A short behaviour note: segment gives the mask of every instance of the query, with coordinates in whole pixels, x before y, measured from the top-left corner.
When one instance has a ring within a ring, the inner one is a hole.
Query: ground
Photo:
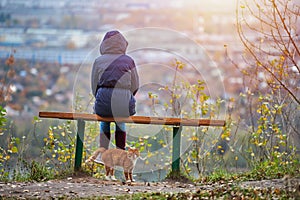
[[[199,184],[171,181],[143,183],[145,182],[135,182],[131,184],[127,184],[120,182],[116,182],[100,180],[89,176],[84,175],[82,176],[75,176],[63,179],[55,180],[51,180],[44,182],[10,182],[8,183],[0,182],[0,199],[9,199],[13,198],[18,199],[58,199],[65,198],[69,199],[74,198],[83,198],[102,197],[107,196],[109,200],[113,196],[117,196],[126,194],[143,193],[199,193],[203,191],[216,191],[216,188],[226,190],[226,188],[236,185],[247,188],[251,187],[254,188],[272,188],[274,191],[288,187],[295,186],[299,187],[300,179],[291,180],[287,179],[278,179],[258,181],[250,181],[239,183],[222,183],[222,182],[207,184]]]

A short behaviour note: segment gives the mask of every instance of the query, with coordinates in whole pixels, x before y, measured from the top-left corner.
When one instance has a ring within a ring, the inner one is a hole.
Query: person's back
[[[135,108],[135,100],[134,96],[138,90],[139,84],[138,75],[135,64],[132,58],[125,54],[128,44],[123,35],[117,31],[109,31],[104,37],[100,45],[100,51],[101,55],[95,59],[93,66],[91,77],[91,82],[92,92],[95,97],[94,112],[103,117],[125,117],[133,115],[136,113]],[[108,149],[110,138],[110,122],[100,122],[100,146]],[[116,145],[118,148],[125,149],[126,136],[125,125],[124,123],[118,123],[116,127]]]
[[[134,62],[132,58],[125,54],[127,46],[127,42],[123,36],[117,31],[107,32],[100,46],[100,51],[101,55],[94,62],[92,73],[92,90],[96,99],[95,106],[95,113],[104,117],[129,116],[135,114],[135,101],[133,97],[137,91],[139,85],[138,80],[138,76]]]

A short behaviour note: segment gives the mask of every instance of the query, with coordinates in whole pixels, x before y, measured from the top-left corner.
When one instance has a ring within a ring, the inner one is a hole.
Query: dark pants
[[[126,128],[125,123],[121,123],[117,122],[119,123],[115,123],[116,128],[115,131],[115,136],[116,146],[117,148],[125,150],[126,142]],[[110,125],[112,123],[108,122],[100,122],[100,147],[103,147],[107,149],[109,148],[109,145],[111,136]]]

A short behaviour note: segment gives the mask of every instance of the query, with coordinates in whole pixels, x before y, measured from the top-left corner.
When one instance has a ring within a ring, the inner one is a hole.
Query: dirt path
[[[204,184],[196,184],[177,182],[172,182],[145,183],[137,182],[130,185],[119,182],[115,182],[105,181],[90,177],[84,176],[86,177],[71,177],[60,180],[54,180],[43,182],[22,182],[0,183],[0,199],[16,198],[19,199],[47,199],[70,198],[81,198],[105,196],[116,196],[125,194],[142,193],[164,192],[171,193],[196,193],[204,190],[207,191],[214,190],[217,188],[224,188],[228,187],[228,183],[225,184],[219,183],[203,185]],[[251,181],[240,183],[230,183],[230,186],[236,185],[249,188],[250,187],[261,187],[265,188],[269,187],[274,189],[286,187],[290,184],[297,185],[299,186],[300,179],[295,180],[295,182],[288,182],[283,179],[278,179],[274,180],[256,181]]]
[[[90,177],[82,177],[80,178],[70,178],[59,180],[53,180],[45,182],[39,183],[30,182],[18,183],[17,182],[11,183],[0,183],[0,199],[7,197],[27,198],[48,199],[64,197],[73,197],[80,198],[84,197],[103,196],[114,196],[126,194],[130,194],[142,192],[184,192],[191,191],[196,189],[195,185],[191,184],[182,183],[176,182],[143,183],[137,182],[130,184],[125,184],[121,182],[114,182],[101,180]]]

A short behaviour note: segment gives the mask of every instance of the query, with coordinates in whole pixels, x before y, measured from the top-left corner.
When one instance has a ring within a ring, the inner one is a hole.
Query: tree
[[[248,67],[241,67],[235,64],[244,76],[246,88],[245,95],[248,105],[248,110],[250,122],[248,122],[252,139],[252,144],[256,146],[260,155],[260,159],[272,158],[271,154],[278,151],[294,152],[294,147],[298,145],[299,149],[300,134],[299,125],[300,117],[299,113],[300,107],[300,42],[299,37],[300,29],[300,23],[298,19],[300,14],[300,4],[295,1],[285,0],[242,0],[242,3],[237,7],[236,12],[237,32],[245,50],[243,58]]]
[[[246,53],[245,60],[250,67],[246,73],[257,75],[257,83],[262,87],[267,86],[273,90],[284,90],[294,100],[296,104],[300,105],[299,91],[300,81],[300,42],[299,38],[300,30],[300,23],[298,20],[300,13],[300,5],[293,1],[287,0],[255,0],[250,3],[246,0],[244,0],[243,3],[237,11],[237,31]]]

